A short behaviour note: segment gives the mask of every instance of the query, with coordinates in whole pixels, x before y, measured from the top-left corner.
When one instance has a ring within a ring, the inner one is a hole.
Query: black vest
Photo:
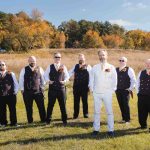
[[[140,94],[145,95],[149,95],[150,97],[150,75],[147,74],[146,70],[144,70],[141,72],[140,79],[139,93]]]
[[[118,79],[117,84],[117,89],[126,89],[130,87],[130,78],[128,74],[128,71],[129,67],[127,67],[123,68],[120,72],[119,69],[120,68],[116,68],[117,75]]]
[[[74,74],[75,74],[74,78],[74,82],[73,87],[75,88],[79,88],[82,89],[80,88],[87,89],[88,88],[89,78],[89,72],[87,70],[87,65],[85,65],[81,68],[79,68],[79,64],[77,64],[75,65]]]
[[[39,66],[38,68],[37,66],[33,72],[29,66],[27,66],[25,67],[24,82],[24,91],[27,92],[35,93],[37,92],[41,92],[41,86],[40,88],[41,82],[41,75],[39,70]]]
[[[13,95],[14,93],[14,82],[12,76],[10,72],[6,72],[6,74],[3,78],[1,74],[0,76],[0,96],[4,96]]]
[[[49,79],[52,81],[54,81],[53,84],[49,84],[49,90],[61,90],[65,88],[65,85],[60,83],[60,81],[64,81],[65,77],[65,75],[64,70],[58,70],[58,72],[55,68],[54,64],[51,64],[50,67]]]

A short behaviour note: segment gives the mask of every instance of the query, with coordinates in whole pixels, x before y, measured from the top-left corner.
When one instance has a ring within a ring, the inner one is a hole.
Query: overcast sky
[[[20,11],[24,11],[30,15],[32,10],[33,9],[37,8],[39,10],[44,14],[43,17],[57,27],[57,26],[61,24],[62,21],[67,21],[71,19],[77,20],[78,21],[82,19],[85,19],[91,21],[110,21],[111,23],[115,23],[125,27],[125,28],[129,30],[134,29],[142,29],[148,31],[150,31],[150,0],[0,0],[0,11],[2,11],[8,13],[17,13]]]

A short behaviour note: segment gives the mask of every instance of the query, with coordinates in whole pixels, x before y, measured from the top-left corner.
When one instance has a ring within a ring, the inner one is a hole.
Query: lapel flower
[[[106,72],[110,72],[110,68],[106,68],[105,71]]]
[[[64,70],[64,65],[61,65],[58,70],[58,72],[63,72]]]
[[[35,67],[33,72],[36,73],[39,71],[39,67],[37,67],[39,66]]]
[[[7,72],[10,76],[11,73],[12,72],[8,70]]]
[[[80,69],[83,70],[87,68],[87,65],[85,64],[81,66]]]
[[[127,70],[126,67],[121,70],[123,72],[125,72]]]

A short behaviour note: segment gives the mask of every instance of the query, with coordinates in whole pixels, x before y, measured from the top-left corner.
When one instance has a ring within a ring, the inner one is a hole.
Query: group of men
[[[147,128],[147,118],[150,111],[150,59],[147,59],[145,68],[138,75],[137,82],[136,80],[134,70],[130,67],[127,66],[127,58],[122,56],[119,60],[119,67],[117,68],[107,62],[108,55],[106,49],[98,50],[98,55],[100,63],[92,67],[86,63],[84,54],[79,54],[78,58],[78,62],[69,72],[66,67],[66,66],[61,63],[61,54],[58,52],[54,53],[54,63],[48,66],[45,73],[42,68],[37,65],[36,59],[34,56],[30,56],[28,60],[28,65],[21,70],[19,80],[19,84],[13,72],[8,71],[6,65],[4,61],[0,61],[0,123],[3,127],[7,125],[6,108],[7,104],[10,112],[10,126],[17,126],[16,107],[16,95],[20,87],[23,98],[26,110],[28,123],[33,123],[33,102],[35,99],[39,112],[41,122],[51,123],[53,109],[57,98],[61,112],[61,116],[64,126],[68,125],[67,124],[66,97],[66,84],[73,75],[74,82],[73,85],[74,109],[73,119],[77,119],[79,115],[80,103],[80,98],[82,99],[83,113],[84,118],[89,118],[88,109],[88,94],[89,90],[92,92],[94,100],[94,118],[93,129],[94,127],[93,135],[98,135],[100,128],[100,112],[103,101],[107,112],[108,122],[108,135],[113,137],[114,133],[114,118],[112,106],[112,94],[115,92],[118,101],[122,116],[122,122],[129,124],[130,122],[130,110],[129,103],[130,95],[133,96],[132,90],[136,87],[138,98],[138,117],[141,129]],[[45,110],[44,99],[44,87],[47,82],[49,86],[48,95],[48,102],[47,111]]]

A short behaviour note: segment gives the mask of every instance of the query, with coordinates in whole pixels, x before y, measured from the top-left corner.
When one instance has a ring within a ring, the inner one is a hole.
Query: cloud
[[[132,26],[137,24],[135,24],[130,22],[122,19],[117,19],[115,20],[109,20],[109,22],[113,24],[117,24],[121,26]]]
[[[130,2],[126,2],[122,4],[122,7],[128,7],[132,6],[132,3]]]
[[[84,8],[82,8],[82,12],[85,12],[87,10]]]
[[[140,2],[135,4],[135,3],[128,2],[124,2],[122,5],[122,7],[132,10],[140,9],[144,9],[147,8],[147,5],[143,4],[145,3]]]
[[[148,7],[144,4],[142,3],[137,3],[136,7],[140,9],[143,9]]]

